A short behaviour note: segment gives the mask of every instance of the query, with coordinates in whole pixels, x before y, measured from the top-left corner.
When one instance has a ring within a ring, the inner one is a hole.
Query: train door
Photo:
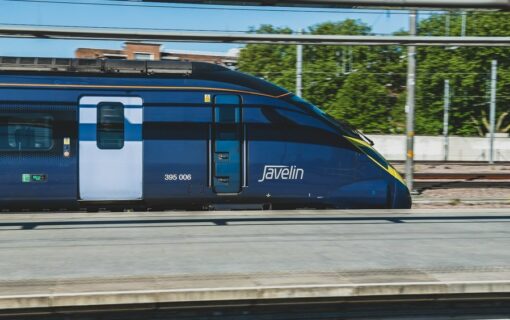
[[[108,200],[135,200],[142,199],[143,193],[143,148],[142,133],[143,103],[140,97],[102,97],[88,96],[80,98],[79,107],[79,191],[80,199],[97,201]]]
[[[214,101],[212,143],[212,151],[213,166],[212,171],[213,179],[213,190],[218,194],[235,194],[241,192],[242,176],[242,156],[241,149],[243,141],[242,130],[241,107],[241,100],[240,96],[234,95],[216,95]]]

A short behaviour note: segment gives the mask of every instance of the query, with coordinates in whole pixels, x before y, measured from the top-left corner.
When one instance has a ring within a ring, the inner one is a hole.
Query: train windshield
[[[340,120],[333,117],[322,110],[316,106],[297,96],[293,95],[291,98],[292,102],[299,105],[311,110],[325,119],[334,126],[338,129],[342,131],[342,134],[348,136],[365,141],[371,145],[374,145],[373,141],[361,132],[348,122],[345,120]]]

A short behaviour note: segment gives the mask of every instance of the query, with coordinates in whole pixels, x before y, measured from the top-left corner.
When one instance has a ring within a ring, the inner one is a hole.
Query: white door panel
[[[80,101],[79,163],[80,195],[81,200],[105,201],[112,200],[138,200],[143,198],[143,149],[142,130],[143,116],[142,99],[135,97],[83,97]],[[98,134],[102,134],[98,130],[98,106],[104,103],[121,103],[123,107],[123,146],[119,149],[98,148]]]
[[[140,165],[143,160],[143,147],[142,142],[132,142],[126,141],[123,148],[119,150],[106,150],[98,149],[96,142],[85,141],[80,143],[79,149],[80,155],[84,154],[86,157],[80,157],[80,164],[79,168],[80,180],[80,193],[81,199],[88,200],[136,200],[142,198],[142,187],[143,183],[142,170],[140,170]]]

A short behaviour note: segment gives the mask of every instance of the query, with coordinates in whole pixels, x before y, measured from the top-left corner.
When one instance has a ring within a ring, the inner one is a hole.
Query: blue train
[[[144,208],[148,209],[232,207],[295,208],[409,208],[411,204],[409,191],[395,169],[373,149],[369,140],[346,123],[336,121],[316,107],[283,89],[260,79],[213,64],[164,61],[133,61],[0,57],[0,209],[12,209]]]

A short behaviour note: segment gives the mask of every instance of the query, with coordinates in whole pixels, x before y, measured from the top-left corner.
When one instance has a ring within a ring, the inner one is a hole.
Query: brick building
[[[121,50],[88,48],[78,48],[75,52],[75,58],[102,59],[115,59],[138,60],[162,60],[185,61],[196,61],[213,63],[235,68],[237,64],[238,56],[238,49],[231,50],[225,54],[215,53],[174,50],[162,50],[162,45],[153,43],[126,42]]]

